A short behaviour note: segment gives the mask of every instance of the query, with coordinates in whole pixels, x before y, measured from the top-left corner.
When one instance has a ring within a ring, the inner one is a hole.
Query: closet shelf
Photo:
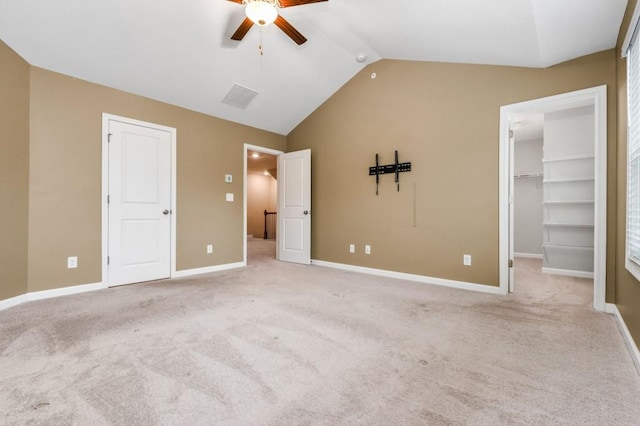
[[[562,157],[545,159],[542,160],[543,163],[557,162],[568,161],[582,160],[591,159],[595,159],[595,155],[586,154],[588,155],[579,155]]]
[[[571,178],[551,179],[546,179],[542,182],[544,183],[564,183],[579,182],[583,182],[594,181],[594,177],[586,177],[582,178]]]
[[[594,228],[594,225],[584,224],[564,223],[545,222],[542,226],[555,227],[576,228]]]
[[[548,248],[559,249],[576,250],[593,251],[595,247],[590,247],[571,245],[549,244],[543,244],[543,249]]]
[[[543,173],[521,173],[523,174],[518,174],[514,175],[514,178],[518,179],[523,178],[531,178],[542,177],[544,176]]]
[[[594,204],[594,200],[556,200],[552,201],[543,201],[543,204],[553,205],[556,204],[560,205],[565,204],[578,204],[576,205],[585,204]]]

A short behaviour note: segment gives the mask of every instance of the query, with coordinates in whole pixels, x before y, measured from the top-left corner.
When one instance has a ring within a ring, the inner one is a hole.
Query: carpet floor
[[[190,425],[353,424],[384,425],[494,425],[559,424],[640,425],[640,379],[613,317],[593,310],[589,301],[562,288],[535,292],[521,291],[509,296],[497,296],[329,269],[276,262],[273,241],[250,240],[249,265],[245,268],[183,279],[152,282],[27,303],[0,312],[0,425],[44,424],[51,425]]]

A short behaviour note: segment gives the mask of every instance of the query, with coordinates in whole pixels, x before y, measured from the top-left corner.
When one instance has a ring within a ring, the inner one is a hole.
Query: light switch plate
[[[226,174],[225,177],[225,182],[228,183],[232,183],[233,177],[232,179],[232,175],[228,174]]]
[[[234,194],[232,193],[226,193],[226,201],[229,202],[233,202],[234,200]]]

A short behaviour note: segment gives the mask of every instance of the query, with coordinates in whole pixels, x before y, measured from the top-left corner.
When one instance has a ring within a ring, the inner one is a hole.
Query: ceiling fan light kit
[[[262,26],[268,25],[274,22],[278,15],[276,7],[278,6],[276,0],[248,0],[245,9],[246,16],[255,24]]]

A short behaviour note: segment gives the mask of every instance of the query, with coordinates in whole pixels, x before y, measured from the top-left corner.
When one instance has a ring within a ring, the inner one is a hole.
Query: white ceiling
[[[243,6],[227,0],[0,0],[0,38],[33,65],[236,122],[286,135],[365,66],[382,58],[391,59],[544,67],[614,47],[627,0],[336,0],[281,9],[281,14],[310,41],[299,47],[274,25],[260,29],[255,25],[240,43],[229,38],[244,18]],[[234,83],[259,92],[245,110],[221,102]],[[365,63],[358,63],[355,58],[359,53],[367,56]],[[264,54],[260,55],[258,47],[261,42]]]

